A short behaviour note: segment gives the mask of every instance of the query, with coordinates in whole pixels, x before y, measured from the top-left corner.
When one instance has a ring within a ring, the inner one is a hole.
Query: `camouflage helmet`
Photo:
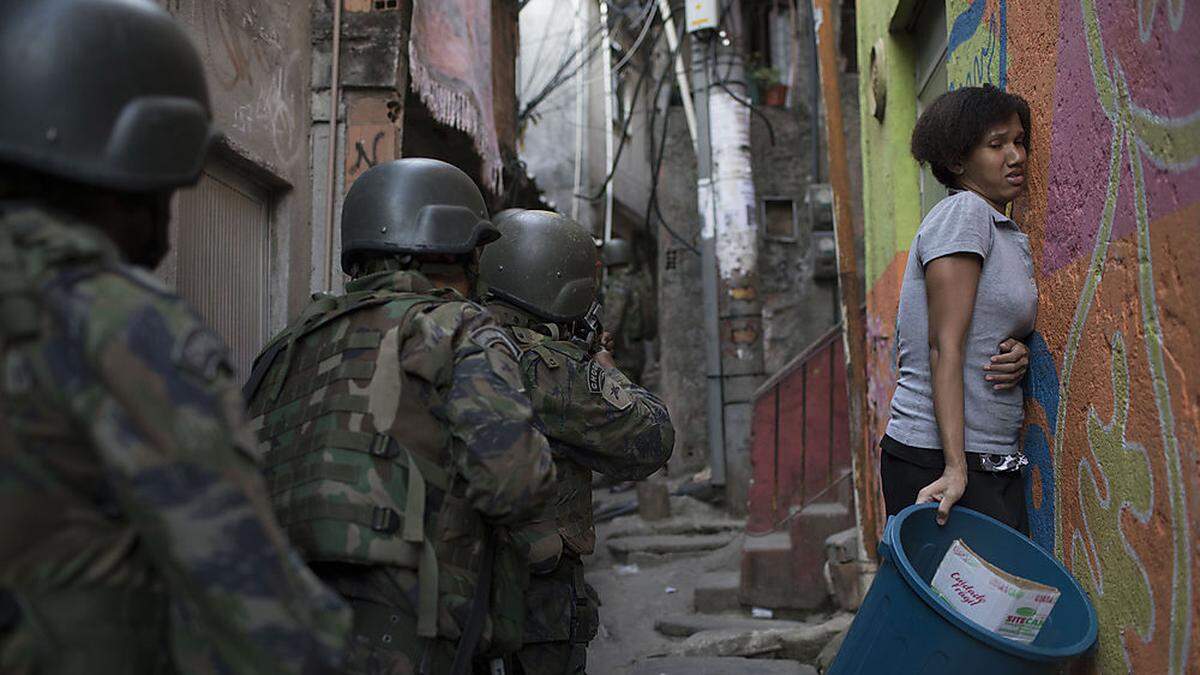
[[[597,276],[598,258],[590,232],[569,217],[552,212],[536,210],[514,210],[497,219],[496,224],[503,236],[497,243],[484,249],[480,262],[480,279],[486,286],[489,295],[509,302],[546,320],[565,323],[579,318],[586,314],[594,300],[598,289]]]
[[[601,257],[605,266],[628,265],[633,263],[633,254],[630,241],[622,239],[612,239],[603,243],[601,251]]]
[[[451,164],[429,158],[406,158],[376,165],[357,178],[345,198],[341,220],[343,270],[348,271],[355,254],[366,252],[405,254],[465,254],[500,237],[500,232],[490,223],[483,194],[469,176]]]
[[[150,0],[6,0],[0,3],[0,161],[79,183],[128,192],[151,192],[192,184],[199,178],[209,146],[217,136],[211,117],[208,93],[200,57],[191,41],[170,15]]]

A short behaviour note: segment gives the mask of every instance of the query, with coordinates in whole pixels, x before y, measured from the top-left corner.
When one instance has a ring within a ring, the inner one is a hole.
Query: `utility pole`
[[[694,70],[697,129],[698,199],[702,221],[701,237],[703,298],[705,319],[708,433],[713,484],[724,484],[728,505],[734,513],[745,512],[750,474],[750,436],[753,394],[763,378],[762,322],[758,272],[758,230],[756,200],[750,162],[750,110],[733,95],[746,96],[744,70],[740,52],[730,36],[741,10],[738,0],[725,4],[726,14],[713,24],[700,21],[694,11],[706,5],[711,13],[719,2],[688,2],[688,29],[693,32],[692,61]]]
[[[834,220],[839,288],[843,321],[843,335],[849,393],[849,416],[851,451],[856,497],[856,516],[859,527],[860,547],[872,559],[876,557],[875,544],[880,533],[877,520],[879,496],[873,483],[863,479],[867,463],[871,460],[866,423],[867,406],[865,324],[862,313],[863,293],[858,268],[856,249],[855,220],[843,121],[835,44],[833,0],[812,0],[814,29],[816,36],[820,66],[820,76],[825,112],[830,178],[834,203]]]

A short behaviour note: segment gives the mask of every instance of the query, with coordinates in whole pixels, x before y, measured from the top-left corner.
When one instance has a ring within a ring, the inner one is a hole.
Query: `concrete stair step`
[[[738,615],[704,614],[677,614],[664,617],[657,621],[655,627],[658,632],[666,636],[685,638],[702,631],[724,629],[742,629],[746,630],[767,629],[795,629],[803,626],[804,622],[773,619],[756,619]]]
[[[745,521],[727,518],[712,520],[673,519],[647,522],[638,518],[615,523],[607,532],[607,539],[617,539],[635,536],[716,534],[740,531],[745,527]]]
[[[819,502],[808,506],[791,520],[787,530],[757,537],[748,537],[744,546],[741,567],[740,601],[744,605],[780,609],[813,610],[828,603],[829,595],[824,576],[826,557],[825,541],[830,536],[854,525],[854,514],[845,504],[838,502]]]
[[[694,590],[693,601],[693,606],[696,612],[707,614],[714,614],[724,612],[741,610],[742,606],[739,600],[740,580],[740,573],[735,571],[705,573],[701,575]]]
[[[730,657],[664,657],[648,659],[636,665],[628,672],[632,675],[817,675],[816,669],[811,666],[792,661],[765,659],[753,659]]]
[[[775,628],[721,628],[701,631],[691,635],[676,647],[678,656],[703,656],[780,657],[807,663],[813,662],[828,642],[849,626],[853,617],[849,614],[838,614],[826,621],[819,623],[805,623],[795,627]]]
[[[713,534],[631,536],[608,541],[607,546],[614,560],[619,563],[633,563],[649,565],[659,564],[680,558],[698,556],[722,548],[731,542],[736,535],[734,531]]]

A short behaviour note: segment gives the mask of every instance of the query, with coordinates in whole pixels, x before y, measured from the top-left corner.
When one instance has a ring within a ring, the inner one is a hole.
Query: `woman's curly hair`
[[[952,165],[965,161],[975,146],[980,142],[990,126],[1008,119],[1015,111],[1025,131],[1025,147],[1029,149],[1030,127],[1030,110],[1027,101],[1020,96],[1003,91],[988,83],[979,87],[964,87],[942,94],[923,112],[917,121],[911,139],[911,153],[919,163],[928,163],[936,179],[949,188],[959,188],[956,175],[949,169]]]

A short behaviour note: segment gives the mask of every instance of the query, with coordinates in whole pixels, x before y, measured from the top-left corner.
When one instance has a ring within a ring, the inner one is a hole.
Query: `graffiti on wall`
[[[1082,123],[1109,137],[1102,207],[1095,222],[1091,255],[1074,268],[1086,270],[1065,343],[1051,455],[1060,484],[1055,549],[1093,596],[1101,622],[1100,659],[1106,668],[1183,673],[1188,667],[1193,616],[1193,529],[1189,514],[1184,452],[1179,429],[1167,361],[1171,340],[1190,337],[1165,333],[1154,262],[1164,251],[1153,242],[1150,225],[1197,196],[1194,170],[1200,133],[1200,99],[1183,87],[1168,97],[1161,95],[1162,69],[1175,70],[1197,54],[1190,37],[1180,32],[1184,2],[1170,2],[1169,16],[1155,22],[1157,0],[1137,2],[1136,22],[1127,3],[1080,0],[1063,2],[1060,33],[1080,35],[1074,54],[1069,46],[1061,47],[1059,76],[1074,56],[1085,56],[1093,89],[1091,106],[1103,114],[1098,118],[1056,120],[1051,154],[1073,155],[1079,151],[1078,128]],[[1068,225],[1067,173],[1058,186],[1051,185],[1047,224]],[[1107,397],[1088,396],[1101,372],[1108,370],[1112,389]],[[1070,271],[1060,249],[1045,252]],[[1189,79],[1185,71],[1168,74],[1169,79]],[[1111,412],[1099,403],[1111,399]]]
[[[282,33],[295,19],[289,14],[296,10],[292,3],[256,3],[243,0],[158,0],[174,15],[188,25],[197,41],[213,88],[214,99],[230,100],[231,109],[222,123],[238,136],[238,142],[256,147],[265,140],[275,156],[265,158],[273,163],[285,165],[300,158],[308,150],[301,131],[309,67],[304,55],[287,44],[287,36]]]
[[[1166,251],[1152,235],[1152,226],[1173,219],[1196,223],[1200,184],[1200,87],[1181,86],[1199,55],[1187,27],[1184,0],[1142,0],[1136,4],[1102,0],[1063,0],[1060,7],[1059,46],[1045,232],[1038,280],[1044,291],[1041,330],[1054,335],[1052,348],[1041,334],[1033,334],[1024,448],[1031,460],[1027,489],[1033,539],[1062,558],[1093,597],[1101,623],[1099,665],[1104,672],[1185,672],[1196,665],[1193,625],[1195,515],[1189,517],[1188,466],[1194,466],[1194,428],[1181,432],[1177,408],[1180,396],[1176,371],[1189,354],[1170,341],[1191,337],[1165,321],[1159,284],[1173,275],[1154,266]],[[1006,2],[995,0],[951,0],[947,74],[953,88],[989,82],[1008,87],[1008,22]]]
[[[1007,0],[949,0],[946,16],[952,17],[947,38],[947,69],[948,89],[992,83],[1002,89],[1006,87],[1007,69]]]

